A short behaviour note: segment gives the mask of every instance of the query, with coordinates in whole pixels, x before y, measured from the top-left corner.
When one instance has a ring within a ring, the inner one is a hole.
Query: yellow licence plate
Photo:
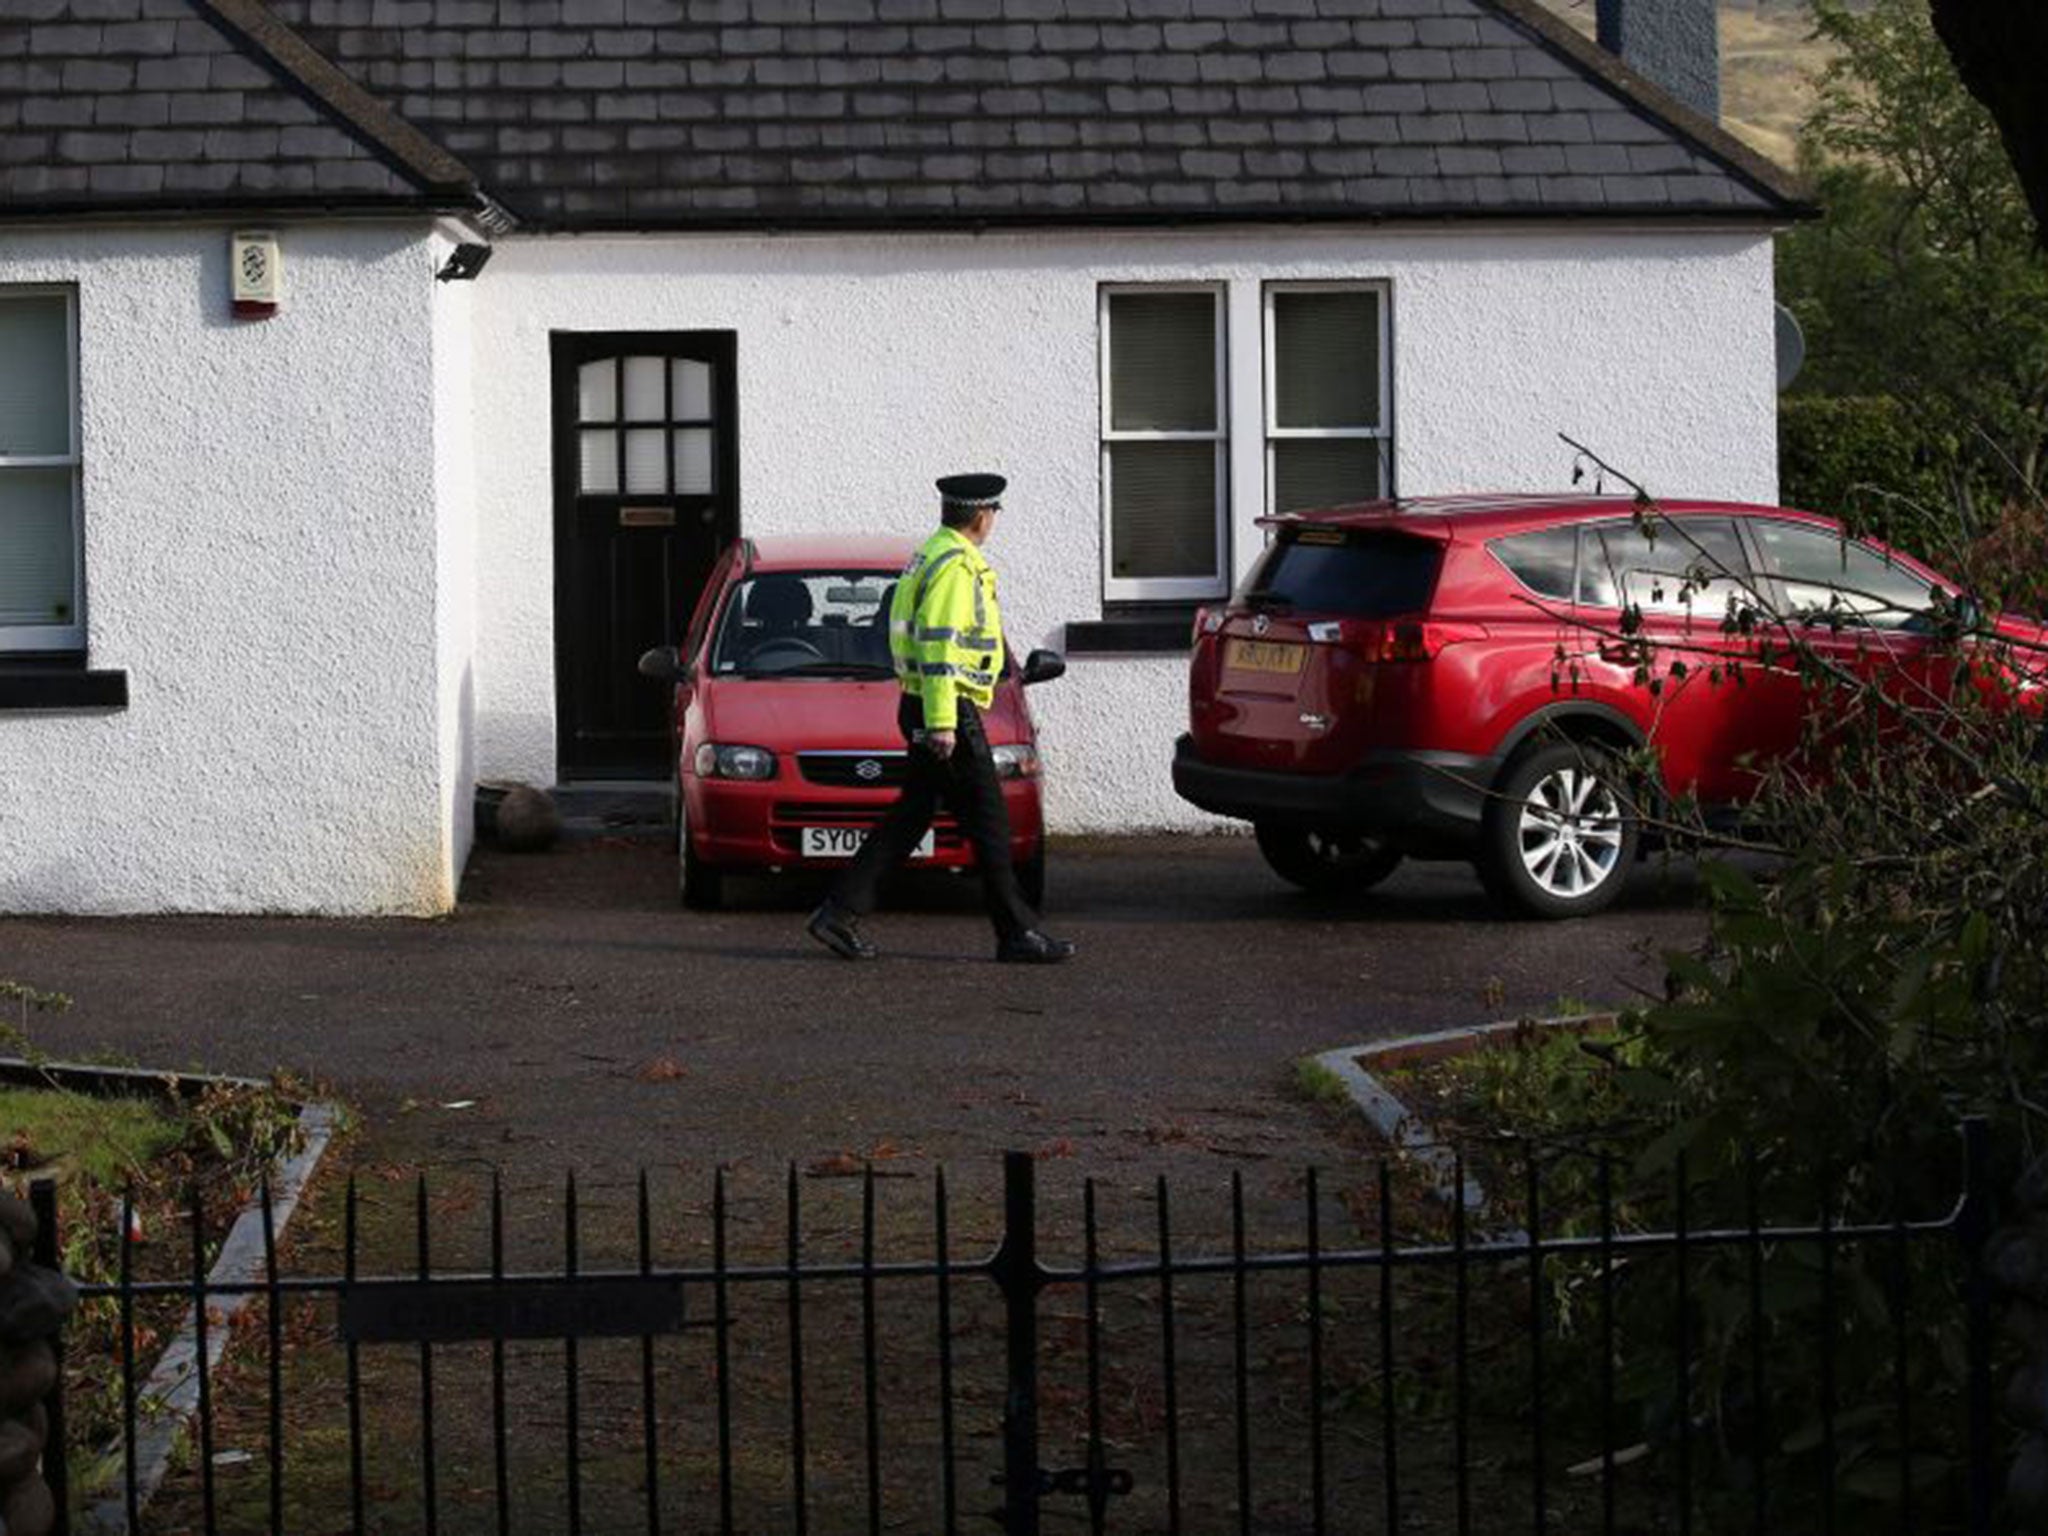
[[[1234,670],[1295,674],[1301,671],[1304,651],[1302,646],[1289,643],[1231,639],[1226,648],[1226,666]]]

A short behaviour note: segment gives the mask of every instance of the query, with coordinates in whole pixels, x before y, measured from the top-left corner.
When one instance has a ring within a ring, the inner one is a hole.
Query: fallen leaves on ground
[[[805,1165],[804,1172],[808,1178],[860,1177],[871,1172],[877,1178],[912,1178],[916,1175],[909,1170],[875,1168],[874,1164],[925,1155],[922,1148],[901,1148],[888,1138],[878,1140],[864,1153],[843,1151],[815,1159]]]

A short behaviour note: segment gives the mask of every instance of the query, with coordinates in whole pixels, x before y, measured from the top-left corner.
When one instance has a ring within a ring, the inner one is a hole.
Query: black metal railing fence
[[[124,1239],[116,1277],[82,1287],[82,1306],[111,1312],[119,1358],[102,1377],[111,1451],[83,1443],[60,1388],[44,1463],[67,1530],[775,1531],[1000,1530],[1386,1532],[1899,1530],[1988,1536],[1996,1529],[1990,1302],[1975,1257],[1989,1228],[1983,1127],[1967,1126],[1961,1179],[1943,1208],[1848,1221],[1821,1190],[1811,1220],[1766,1219],[1764,1183],[1752,1169],[1743,1210],[1700,1220],[1682,1162],[1663,1199],[1624,1196],[1605,1157],[1571,1181],[1576,1205],[1557,1210],[1555,1165],[1531,1153],[1515,1190],[1476,1207],[1462,1162],[1438,1204],[1395,1168],[1266,1179],[1250,1203],[1243,1172],[1189,1224],[1163,1177],[1138,1190],[1082,1182],[1077,1222],[1046,1219],[1035,1158],[1006,1156],[999,1209],[953,1197],[940,1170],[915,1221],[870,1165],[833,1201],[810,1201],[794,1167],[779,1194],[737,1198],[723,1169],[696,1220],[697,1261],[671,1263],[644,1173],[603,1263],[591,1262],[586,1203],[572,1175],[562,1189],[559,1261],[543,1270],[507,1262],[535,1239],[494,1176],[476,1208],[411,1182],[404,1265],[392,1257],[399,1208],[367,1199],[351,1179],[340,1212],[337,1273],[296,1274],[281,1260],[264,1195],[261,1274],[241,1282],[209,1278],[198,1197],[183,1275],[138,1276]],[[155,1306],[187,1314],[189,1450],[160,1455],[179,1418],[144,1377],[138,1315]],[[465,1271],[436,1266],[480,1220],[487,1260]],[[62,1212],[40,1186],[41,1246],[55,1260]],[[1255,1240],[1289,1204],[1299,1212],[1282,1248]],[[383,1272],[362,1264],[370,1206],[388,1227],[369,1243]]]

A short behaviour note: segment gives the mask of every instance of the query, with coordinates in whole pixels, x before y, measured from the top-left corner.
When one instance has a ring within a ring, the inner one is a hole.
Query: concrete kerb
[[[1457,1200],[1458,1166],[1456,1149],[1436,1138],[1432,1127],[1386,1086],[1379,1073],[1389,1068],[1458,1055],[1528,1030],[1564,1029],[1583,1032],[1614,1025],[1614,1013],[1591,1014],[1516,1020],[1419,1034],[1386,1041],[1336,1048],[1310,1058],[1341,1084],[1348,1098],[1380,1135],[1426,1174],[1429,1194],[1444,1205]],[[1480,1183],[1467,1170],[1463,1178],[1464,1205],[1470,1216],[1484,1217],[1489,1201]],[[1527,1241],[1526,1232],[1506,1229],[1497,1235],[1504,1241]]]
[[[168,1472],[179,1440],[188,1432],[199,1408],[197,1317],[190,1313],[137,1392],[138,1427],[134,1447],[138,1508],[146,1507]],[[0,1080],[21,1084],[87,1087],[121,1083],[184,1094],[219,1085],[262,1088],[272,1086],[254,1078],[97,1067],[72,1063],[37,1063],[18,1058],[0,1058]],[[299,1104],[300,1150],[273,1163],[269,1184],[273,1241],[281,1240],[307,1186],[341,1121],[339,1107],[323,1100]],[[208,1286],[249,1285],[262,1278],[266,1266],[261,1195],[241,1207],[208,1275]],[[237,1292],[209,1305],[205,1368],[209,1375],[217,1368],[238,1317],[256,1297],[256,1292]],[[115,1492],[89,1506],[73,1529],[85,1536],[127,1536],[126,1496],[119,1474],[114,1475]],[[95,1468],[119,1467],[122,1452],[118,1443],[101,1450],[94,1459]]]

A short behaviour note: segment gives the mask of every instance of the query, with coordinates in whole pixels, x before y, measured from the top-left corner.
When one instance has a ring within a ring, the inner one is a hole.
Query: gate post
[[[61,1328],[76,1305],[76,1291],[57,1270],[55,1184],[45,1179],[31,1186],[32,1206],[0,1190],[0,1528],[24,1536],[64,1535],[69,1530],[62,1397]]]
[[[1966,1421],[1968,1441],[1966,1459],[1968,1532],[1973,1536],[1991,1536],[1995,1495],[1993,1394],[1992,1389],[1992,1288],[1987,1260],[1994,1222],[1989,1184],[1989,1129],[1983,1117],[1972,1116],[1962,1122],[1965,1156],[1964,1198],[1956,1229],[1966,1251]]]
[[[1037,1412],[1038,1341],[1036,1299],[1046,1280],[1037,1255],[1035,1216],[1035,1162],[1032,1154],[1012,1151],[1004,1155],[1004,1231],[991,1271],[1005,1299],[1006,1383],[1004,1414],[1003,1528],[1006,1536],[1038,1536],[1040,1483]]]
[[[2020,1342],[2020,1360],[2005,1390],[2005,1407],[2023,1434],[2006,1474],[2006,1517],[2017,1532],[2048,1532],[2048,1157],[2041,1157],[2022,1173],[2014,1190],[2014,1207],[1986,1245],[1981,1268],[2005,1301],[2008,1323]]]

